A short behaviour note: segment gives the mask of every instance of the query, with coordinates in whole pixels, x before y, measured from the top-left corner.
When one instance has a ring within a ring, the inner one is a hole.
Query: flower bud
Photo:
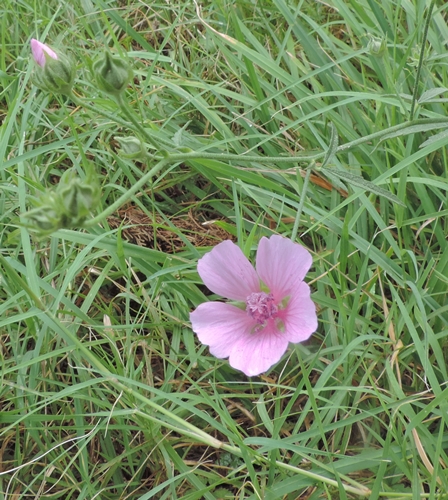
[[[416,67],[420,64],[421,52],[421,47],[420,45],[416,45],[411,49],[411,53],[408,57],[407,61],[408,65],[412,67]],[[424,54],[424,59],[425,61],[429,57],[429,53]]]
[[[376,57],[381,57],[385,52],[387,48],[386,41],[387,40],[368,34],[369,40],[367,46],[367,48],[370,54]]]
[[[134,137],[125,137],[115,136],[114,138],[119,144],[121,149],[119,151],[120,155],[125,158],[134,159],[143,159],[146,155],[146,151],[142,143],[138,138]]]
[[[78,178],[69,185],[59,191],[60,199],[62,203],[64,212],[74,221],[82,221],[90,213],[91,209],[95,207],[97,203],[97,191],[96,187],[83,184]]]
[[[89,172],[83,180],[78,178],[74,170],[67,170],[62,176],[58,185],[35,201],[36,208],[29,211],[22,215],[25,222],[25,227],[36,232],[41,236],[45,236],[59,229],[64,228],[80,227],[91,212],[95,209],[99,202],[100,198],[100,190],[98,182],[94,176],[93,172]]]
[[[57,94],[69,94],[73,85],[75,74],[75,67],[70,58],[63,54],[54,52],[51,48],[35,39],[31,39],[31,46],[33,58],[37,65],[34,77],[34,83],[43,90]]]
[[[118,57],[113,57],[107,50],[103,57],[97,60],[93,65],[93,70],[99,89],[111,95],[119,95],[127,86],[133,75],[133,73],[127,62]]]
[[[62,176],[56,191],[60,205],[60,210],[71,220],[73,225],[78,225],[82,223],[89,214],[98,205],[100,193],[96,180],[87,176],[84,181],[78,178],[73,170],[68,170]]]
[[[51,233],[63,227],[63,222],[60,215],[57,213],[51,205],[42,205],[23,214],[23,219],[27,221],[25,226],[43,235]]]

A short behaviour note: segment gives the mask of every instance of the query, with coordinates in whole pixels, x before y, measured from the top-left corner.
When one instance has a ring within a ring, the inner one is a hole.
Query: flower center
[[[260,325],[265,323],[269,319],[275,317],[278,311],[277,305],[274,303],[274,299],[271,293],[268,294],[264,292],[254,292],[247,297],[246,302],[246,310],[249,315]]]

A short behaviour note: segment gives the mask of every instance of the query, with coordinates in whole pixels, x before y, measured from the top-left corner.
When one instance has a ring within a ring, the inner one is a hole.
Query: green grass
[[[265,499],[448,499],[448,372],[447,132],[448,67],[446,63],[447,5],[434,6],[422,52],[428,5],[422,1],[398,3],[366,0],[231,2],[216,0],[200,5],[93,0],[36,2],[5,0],[1,9],[0,94],[0,374],[0,499]],[[319,315],[319,330],[304,344],[291,346],[283,360],[266,374],[250,379],[209,354],[192,333],[188,313],[210,297],[196,271],[197,259],[222,239],[232,238],[253,258],[259,239],[275,233],[295,237],[313,253],[313,267],[307,277]],[[19,217],[72,166],[81,177],[93,164],[103,192],[97,218],[83,228],[62,229],[41,239],[21,225]],[[147,135],[148,162],[127,160],[118,152],[114,136],[135,135],[136,129],[115,103],[96,90],[89,67],[106,46],[131,61],[135,76],[124,97]],[[42,93],[33,85],[29,41],[33,37],[71,54],[78,66],[74,100]],[[145,247],[129,239],[130,227],[105,221],[104,214],[122,219],[131,205],[145,221]],[[172,153],[157,165],[157,148]],[[385,44],[379,55],[372,51],[372,42]],[[415,81],[421,52],[423,57],[419,82]],[[375,185],[391,195],[381,197]]]

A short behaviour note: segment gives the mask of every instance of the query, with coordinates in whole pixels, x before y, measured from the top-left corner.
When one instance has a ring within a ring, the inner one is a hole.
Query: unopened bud
[[[100,193],[99,187],[96,180],[87,177],[83,180],[79,179],[73,170],[68,170],[63,174],[57,188],[56,192],[59,202],[61,205],[60,209],[72,222],[73,225],[80,225],[92,210],[95,209],[99,201]]]
[[[44,235],[45,234],[49,234],[61,228],[63,222],[60,216],[52,206],[48,205],[43,205],[25,213],[22,217],[26,222],[26,227]]]
[[[409,66],[414,67],[418,67],[419,63],[420,63],[421,53],[421,46],[417,45],[412,48],[411,53],[408,57],[408,58],[407,62]],[[428,54],[425,54],[425,60]]]
[[[59,229],[64,228],[80,227],[91,212],[95,209],[99,202],[100,198],[100,188],[97,180],[91,171],[83,181],[77,177],[74,170],[67,170],[62,176],[58,185],[35,201],[36,208],[29,211],[22,215],[27,228],[36,232],[43,237]]]
[[[369,41],[367,47],[370,54],[377,57],[382,56],[386,50],[387,49],[386,40],[369,34]]]
[[[120,155],[125,158],[134,159],[143,159],[146,155],[146,151],[142,143],[138,138],[134,137],[125,137],[115,136],[114,138],[119,144],[121,149],[119,151]]]
[[[127,62],[118,57],[113,57],[107,50],[103,57],[97,60],[93,65],[93,72],[100,90],[112,95],[118,95],[126,88],[133,75],[133,73]]]

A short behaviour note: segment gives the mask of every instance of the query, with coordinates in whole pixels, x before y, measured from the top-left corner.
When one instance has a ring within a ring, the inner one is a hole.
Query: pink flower
[[[45,65],[46,60],[45,57],[45,53],[52,58],[56,60],[59,59],[57,55],[51,48],[35,39],[32,39],[30,43],[31,43],[31,48],[34,59],[37,64],[43,68]]]
[[[274,235],[269,238],[263,237],[260,241],[256,259],[256,272],[239,247],[229,240],[222,242],[198,261],[198,272],[206,286],[212,291],[233,301],[241,302],[241,306],[220,302],[205,302],[190,314],[192,328],[202,343],[209,346],[211,353],[219,358],[229,357],[229,364],[249,376],[254,376],[266,371],[273,365],[278,362],[287,349],[289,342],[296,343],[306,340],[317,328],[316,308],[310,297],[310,288],[303,280],[312,263],[312,256],[304,247],[278,235]]]

